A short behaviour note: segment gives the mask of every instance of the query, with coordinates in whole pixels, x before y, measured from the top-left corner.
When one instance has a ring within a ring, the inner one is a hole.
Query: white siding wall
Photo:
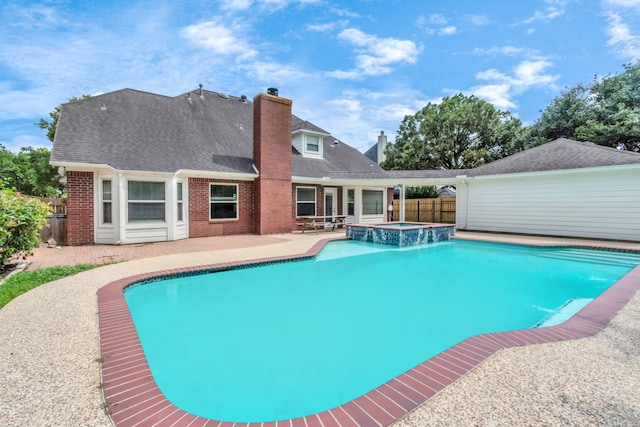
[[[468,180],[467,194],[458,193],[458,228],[470,230],[581,237],[640,241],[640,170],[636,168],[602,168],[597,170],[567,173],[556,173]]]

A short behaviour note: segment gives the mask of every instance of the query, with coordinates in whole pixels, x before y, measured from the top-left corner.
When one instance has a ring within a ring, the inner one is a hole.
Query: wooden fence
[[[447,197],[433,198],[411,199],[405,200],[405,221],[412,222],[425,222],[446,223],[455,224],[456,218],[456,200],[455,196],[445,196]],[[394,209],[393,214],[393,221],[400,221],[400,200],[394,200],[393,205]]]
[[[51,216],[47,218],[47,222],[48,226],[40,231],[40,240],[43,242],[47,242],[53,238],[56,242],[57,245],[66,245],[66,238],[67,220],[66,216],[67,212],[66,198],[50,198],[34,197],[48,204],[51,208]]]

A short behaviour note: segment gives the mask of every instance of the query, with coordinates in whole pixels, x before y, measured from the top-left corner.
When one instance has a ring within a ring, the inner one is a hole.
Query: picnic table
[[[324,229],[326,224],[330,223],[332,227],[330,228],[334,231],[336,227],[344,226],[346,217],[346,215],[336,215],[334,216],[313,216],[297,217],[296,220],[297,226],[302,228],[302,233],[308,229],[313,229],[317,234],[319,229]]]

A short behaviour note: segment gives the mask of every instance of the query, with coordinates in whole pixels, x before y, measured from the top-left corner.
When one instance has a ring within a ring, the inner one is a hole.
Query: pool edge
[[[276,427],[351,426],[370,427],[390,424],[418,407],[443,389],[471,371],[489,357],[499,350],[511,347],[568,340],[591,336],[602,330],[640,289],[640,265],[633,269],[563,324],[550,327],[475,335],[449,348],[371,391],[341,406],[310,416],[268,423],[238,423],[214,421],[188,413],[169,402],[159,389],[152,377],[122,291],[131,284],[161,276],[193,272],[208,269],[287,260],[315,256],[328,242],[345,238],[329,238],[318,242],[304,254],[266,258],[242,262],[223,263],[153,272],[131,276],[110,283],[97,290],[98,304],[102,389],[107,411],[113,423],[118,427],[127,427],[141,423],[162,426],[244,426],[248,427],[269,426]],[[549,247],[557,245],[539,244],[527,244],[527,246]],[[582,245],[563,245],[567,247],[586,247]],[[601,250],[606,248],[588,247]]]

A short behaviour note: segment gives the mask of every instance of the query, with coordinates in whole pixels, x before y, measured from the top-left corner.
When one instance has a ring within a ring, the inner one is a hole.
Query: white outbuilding
[[[470,170],[457,177],[457,230],[500,232],[636,241],[640,241],[640,153],[619,150],[601,146],[588,142],[580,142],[562,138]]]

